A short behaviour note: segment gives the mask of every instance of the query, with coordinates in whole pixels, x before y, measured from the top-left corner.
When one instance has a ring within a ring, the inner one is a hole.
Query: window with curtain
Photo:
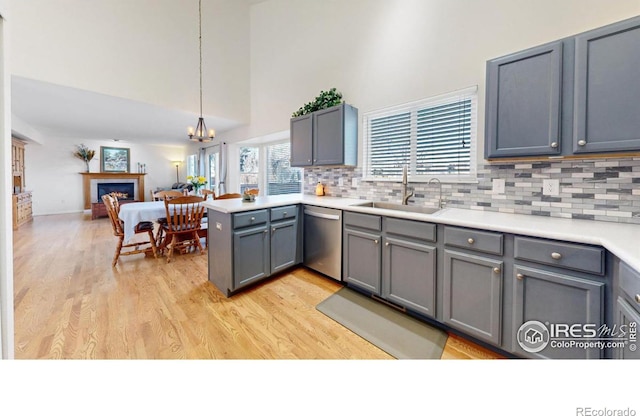
[[[197,176],[198,174],[198,159],[196,154],[195,154],[187,156],[187,161],[186,166],[187,172],[187,176]]]
[[[243,193],[246,189],[259,188],[259,176],[260,168],[259,170],[260,160],[259,156],[260,152],[260,147],[255,147],[244,146],[239,148],[240,154],[240,192]]]
[[[219,151],[214,153],[209,153],[207,159],[208,163],[206,167],[207,175],[207,183],[208,181],[207,188],[217,192],[218,178],[217,178],[219,166]]]
[[[364,179],[375,180],[399,180],[402,175],[403,165],[409,165],[410,181],[428,180],[435,177],[444,181],[475,180],[475,158],[477,119],[477,88],[475,87],[432,98],[371,112],[363,115],[364,131]]]
[[[266,165],[267,173],[266,177],[267,187],[267,195],[274,195],[296,193],[301,193],[302,177],[302,170],[299,168],[292,168],[290,165],[290,142],[288,141],[265,146],[266,152]]]

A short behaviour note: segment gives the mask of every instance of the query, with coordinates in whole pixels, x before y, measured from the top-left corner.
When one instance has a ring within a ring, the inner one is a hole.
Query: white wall
[[[14,21],[20,23],[12,26],[12,74],[20,76],[191,112],[199,112],[198,95],[199,86],[198,53],[198,1],[154,0],[104,0],[98,1],[76,0],[11,0]],[[249,7],[246,1],[228,0],[203,0],[202,8],[203,64],[203,106],[208,114],[247,123],[249,115]]]
[[[10,19],[7,2],[4,0],[0,0],[0,146],[2,151],[0,158],[0,231],[0,292],[0,357],[4,359],[14,359],[13,265],[12,215],[11,200],[12,189],[11,172],[11,131],[10,68],[7,56],[9,51]]]
[[[81,172],[85,171],[84,161],[73,156],[75,145],[82,144],[77,139],[61,138],[49,138],[45,144],[30,143],[26,145],[25,187],[33,192],[33,215],[44,215],[83,211],[83,185]],[[176,181],[176,171],[174,161],[186,161],[186,156],[192,152],[188,146],[169,146],[145,145],[122,142],[104,141],[86,141],[82,142],[97,153],[90,163],[90,172],[100,172],[100,146],[130,148],[130,171],[136,173],[138,162],[146,164],[145,189],[145,199],[149,198],[149,190],[158,187],[168,187]],[[184,182],[186,175],[185,164],[180,165],[180,179]]]
[[[343,92],[345,100],[363,112],[436,95],[474,85],[479,86],[479,150],[483,146],[485,62],[490,59],[640,14],[640,2],[628,0],[538,0],[486,0],[482,1],[390,0],[310,1],[288,0],[271,0],[251,7],[251,126],[227,133],[225,139],[230,141],[260,136],[277,131],[288,129],[291,113],[323,91],[333,87]]]

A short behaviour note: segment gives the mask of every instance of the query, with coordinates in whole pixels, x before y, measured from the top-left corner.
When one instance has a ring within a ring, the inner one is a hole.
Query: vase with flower
[[[95,150],[89,150],[88,147],[83,144],[79,144],[81,145],[76,145],[76,150],[73,155],[77,157],[77,158],[82,159],[85,163],[86,168],[86,172],[90,172],[89,163],[93,158],[95,154]]]
[[[206,178],[202,176],[195,176],[189,175],[188,177],[187,175],[187,180],[192,186],[195,194],[197,195],[201,195],[201,188],[205,186],[207,182]]]

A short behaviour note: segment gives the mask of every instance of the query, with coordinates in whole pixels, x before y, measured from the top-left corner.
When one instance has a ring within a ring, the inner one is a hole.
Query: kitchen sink
[[[428,214],[432,214],[437,212],[441,209],[436,208],[414,205],[405,205],[397,203],[385,202],[366,202],[359,204],[354,204],[354,206],[368,207],[401,211],[408,212]]]

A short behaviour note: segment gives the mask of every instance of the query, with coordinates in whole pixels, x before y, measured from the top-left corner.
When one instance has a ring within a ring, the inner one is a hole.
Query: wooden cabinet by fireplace
[[[12,177],[13,195],[12,199],[13,211],[13,229],[17,229],[21,225],[32,220],[32,195],[30,191],[25,191],[25,142],[14,138],[12,140]]]

